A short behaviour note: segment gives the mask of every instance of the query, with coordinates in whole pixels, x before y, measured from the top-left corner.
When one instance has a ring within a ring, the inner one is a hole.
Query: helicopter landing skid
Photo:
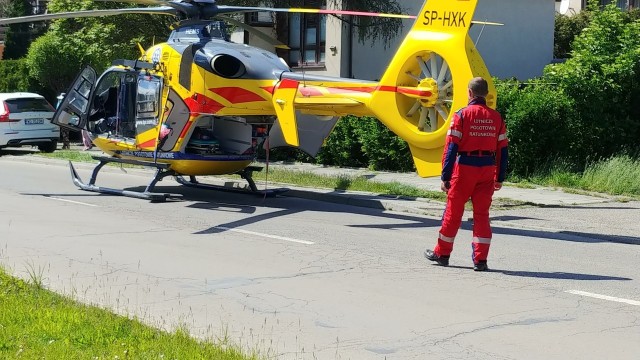
[[[248,193],[260,196],[273,197],[290,190],[286,188],[271,189],[259,190],[256,185],[252,177],[253,171],[259,171],[263,168],[259,167],[250,166],[236,173],[246,180],[249,186],[249,189],[238,188],[225,186],[201,183],[197,180],[195,176],[189,176],[189,180],[188,180],[181,176],[177,175],[175,177],[176,181],[184,186],[197,188],[214,190],[232,192]]]
[[[163,202],[170,198],[181,198],[182,195],[165,193],[154,193],[152,191],[157,182],[162,180],[165,176],[174,176],[177,174],[172,170],[168,170],[169,164],[156,163],[107,157],[96,156],[92,156],[92,158],[101,162],[94,168],[89,184],[83,183],[70,160],[69,162],[72,179],[75,185],[83,190],[113,195],[118,195],[148,200],[155,202]],[[147,186],[143,192],[129,190],[108,188],[95,185],[96,179],[99,172],[103,166],[112,162],[130,164],[156,168],[155,176]]]

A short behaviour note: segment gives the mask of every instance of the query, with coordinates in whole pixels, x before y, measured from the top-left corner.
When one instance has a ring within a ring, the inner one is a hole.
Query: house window
[[[636,8],[640,7],[640,0],[600,0],[600,5],[604,6],[612,3],[617,5],[618,7],[619,8],[624,10]]]
[[[292,13],[289,19],[289,62],[292,67],[297,67],[309,65],[323,65],[325,61],[326,29],[326,15],[315,14],[311,13]],[[322,8],[325,2],[321,0],[303,0],[302,8]]]
[[[269,12],[255,12],[251,13],[247,13],[245,16],[245,23],[255,27],[269,27],[273,28],[274,22],[273,14]]]

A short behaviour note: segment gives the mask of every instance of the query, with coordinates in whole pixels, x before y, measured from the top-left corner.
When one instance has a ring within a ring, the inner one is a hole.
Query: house
[[[585,8],[587,4],[587,0],[555,0],[556,11],[560,13],[560,14],[569,15],[569,16],[578,12]],[[616,4],[620,9],[627,10],[633,9],[640,8],[640,0],[599,0],[599,4],[602,6],[612,3]]]
[[[372,43],[371,41],[359,42],[353,26],[334,17],[314,14],[290,14],[285,21],[288,26],[275,26],[281,30],[274,32],[274,23],[282,25],[277,16],[272,16],[267,13],[251,15],[246,21],[253,25],[262,25],[262,31],[283,40],[292,49],[285,52],[277,51],[295,70],[318,74],[368,80],[375,80],[380,78],[399,45],[412,25],[413,20],[404,20],[402,31],[386,46],[380,42]],[[474,25],[470,31],[470,36],[476,44],[491,74],[500,78],[509,78],[513,77],[524,80],[541,75],[544,67],[552,61],[553,55],[555,3],[549,0],[480,0],[473,20],[499,22],[505,26],[490,26]],[[274,47],[263,42],[248,33],[237,33],[231,38],[235,41],[263,47],[275,52]],[[417,14],[423,4],[423,0],[406,0],[400,2],[408,14]],[[306,0],[302,7],[317,7],[322,4],[321,0]]]

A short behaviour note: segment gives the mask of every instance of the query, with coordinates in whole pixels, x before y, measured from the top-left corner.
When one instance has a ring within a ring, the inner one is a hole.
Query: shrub
[[[637,105],[640,101],[640,21],[632,21],[630,15],[617,9],[614,5],[608,5],[601,11],[593,12],[590,25],[576,38],[571,59],[564,63],[550,66],[545,69],[545,80],[557,84],[559,90],[570,96],[576,108],[580,111],[583,131],[580,135],[583,141],[582,152],[596,158],[608,157],[625,149],[637,149],[640,135],[640,110]]]
[[[591,11],[587,10],[584,10],[579,13],[571,16],[557,14],[555,18],[554,39],[554,58],[570,58],[571,46],[576,37],[589,25],[591,17]]]
[[[4,60],[0,62],[0,92],[9,92],[26,91],[30,90],[30,85],[28,77],[28,71],[26,64],[23,60]]]
[[[360,118],[359,125],[355,130],[361,141],[363,151],[366,156],[369,168],[375,170],[406,171],[411,171],[415,169],[414,163],[407,143],[392,132],[379,121],[377,119],[369,117]]]
[[[368,162],[363,151],[363,145],[356,129],[361,125],[360,119],[353,116],[346,116],[339,119],[333,131],[325,142],[323,147],[315,159],[318,164],[351,167],[366,167]]]
[[[517,98],[512,93],[511,103],[503,115],[507,124],[509,140],[509,170],[513,175],[522,176],[528,176],[547,166],[550,161],[560,158],[577,161],[580,156],[581,150],[580,126],[573,102],[569,97],[545,85],[533,85],[517,92]]]

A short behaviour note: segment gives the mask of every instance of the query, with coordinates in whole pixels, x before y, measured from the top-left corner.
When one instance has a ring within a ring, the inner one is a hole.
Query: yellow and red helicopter
[[[0,20],[0,25],[63,18],[103,16],[133,13],[170,15],[179,19],[167,41],[144,50],[138,60],[119,60],[99,76],[93,68],[87,67],[80,73],[57,109],[53,122],[62,127],[90,132],[93,144],[110,156],[94,158],[99,161],[88,184],[83,183],[70,162],[74,183],[84,190],[162,201],[172,195],[152,192],[156,183],[167,176],[173,176],[183,185],[208,188],[212,186],[198,182],[195,176],[239,174],[248,181],[251,191],[259,192],[252,178],[252,172],[260,169],[252,166],[258,148],[267,139],[270,147],[285,146],[298,147],[314,157],[341,115],[374,116],[409,144],[418,174],[423,177],[440,175],[442,150],[452,113],[467,104],[466,86],[470,78],[482,76],[491,84],[488,105],[495,107],[496,93],[487,69],[468,32],[478,0],[427,0],[417,15],[367,13],[341,10],[250,7],[216,5],[215,0],[131,0],[150,7],[56,13]],[[278,46],[282,45],[226,15],[230,14],[265,11],[415,18],[414,23],[379,82],[322,76],[292,71],[286,62],[271,52],[247,45],[229,42],[225,22],[241,27]],[[140,192],[95,186],[99,170],[109,162],[130,163],[156,168],[155,175],[144,191]]]

